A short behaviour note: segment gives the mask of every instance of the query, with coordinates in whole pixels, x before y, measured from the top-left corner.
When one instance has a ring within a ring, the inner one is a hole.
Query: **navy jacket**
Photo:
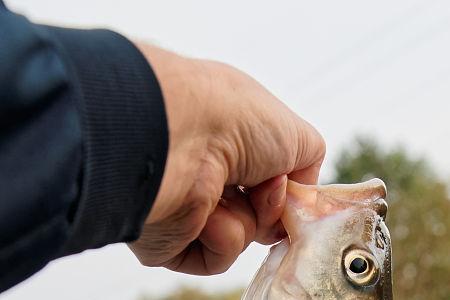
[[[133,44],[117,33],[106,30],[80,30],[57,28],[30,23],[26,18],[7,10],[0,0],[0,293],[36,272],[53,259],[111,243],[132,241],[138,237],[143,223],[156,196],[163,173],[168,147],[168,132],[163,99],[157,80],[146,60]]]

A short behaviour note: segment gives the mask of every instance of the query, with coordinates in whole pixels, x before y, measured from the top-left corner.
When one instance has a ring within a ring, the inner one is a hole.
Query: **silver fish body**
[[[389,232],[384,222],[387,210],[385,185],[380,179],[374,179],[367,182],[349,185],[308,186],[289,182],[287,205],[282,221],[290,237],[273,247],[242,298],[244,300],[296,300],[311,299],[336,300],[340,299],[349,300],[392,300],[391,257],[391,245]]]

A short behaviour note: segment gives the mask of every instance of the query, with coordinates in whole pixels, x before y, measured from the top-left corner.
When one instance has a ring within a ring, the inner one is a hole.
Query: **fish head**
[[[391,245],[389,232],[384,222],[387,210],[385,185],[381,180],[375,179],[364,183],[347,185],[308,186],[292,182],[288,182],[286,209],[281,219],[290,237],[273,249],[264,263],[252,284],[256,292],[260,287],[262,297],[249,297],[244,299],[292,300],[313,299],[335,300],[340,299],[353,299],[392,300],[391,257]]]

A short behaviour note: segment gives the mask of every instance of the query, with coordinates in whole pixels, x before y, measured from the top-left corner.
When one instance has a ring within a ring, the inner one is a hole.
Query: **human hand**
[[[146,44],[138,44],[158,77],[164,97],[169,128],[169,151],[162,183],[157,197],[139,239],[129,245],[142,264],[149,266],[162,266],[176,271],[201,275],[217,274],[227,270],[245,248],[253,241],[269,244],[279,241],[283,236],[283,228],[279,220],[285,204],[287,177],[301,183],[316,184],[326,145],[319,133],[308,123],[295,114],[256,81],[242,72],[225,64],[209,61],[185,58]],[[236,185],[248,187],[248,194],[238,193]]]

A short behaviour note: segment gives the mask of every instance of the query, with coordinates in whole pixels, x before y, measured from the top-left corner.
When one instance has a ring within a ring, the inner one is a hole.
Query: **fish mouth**
[[[365,182],[353,184],[312,185],[304,185],[289,180],[287,187],[287,201],[286,208],[281,219],[290,236],[302,222],[312,222],[338,213],[347,209],[363,210],[367,209],[372,211],[385,220],[388,208],[388,206],[385,200],[387,193],[386,186],[382,180],[376,178]]]
[[[354,184],[339,184],[323,186],[318,186],[318,193],[321,193],[323,198],[345,208],[350,207],[358,207],[371,209],[384,220],[385,220],[388,209],[388,205],[386,201],[387,191],[385,183],[381,179],[375,178],[365,182]]]
[[[384,198],[380,198],[372,203],[370,208],[375,211],[378,215],[379,216],[384,220],[386,219],[386,217],[388,209],[388,205]]]

